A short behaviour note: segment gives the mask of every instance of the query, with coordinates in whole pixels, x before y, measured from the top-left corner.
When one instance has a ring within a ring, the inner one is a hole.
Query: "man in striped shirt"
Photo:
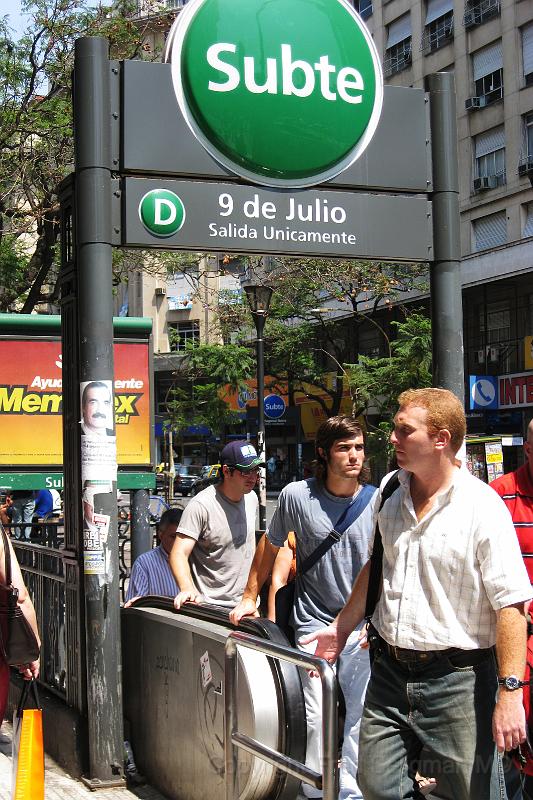
[[[149,595],[155,595],[175,597],[179,590],[169,565],[169,555],[176,537],[177,528],[182,514],[182,510],[173,508],[166,511],[162,515],[157,528],[157,532],[160,544],[154,549],[140,555],[134,563],[131,574],[126,597],[126,608],[138,597]]]
[[[515,471],[502,476],[494,481],[490,485],[504,501],[511,515],[526,568],[530,580],[533,585],[533,420],[528,424],[526,441],[524,447],[526,462]],[[533,776],[525,775],[521,781],[517,768],[508,760],[505,775],[507,792],[509,800],[520,800],[533,796]]]
[[[529,424],[527,430],[527,439],[524,445],[526,462],[515,471],[502,476],[489,484],[503,499],[511,515],[530,580],[533,584],[533,419]]]

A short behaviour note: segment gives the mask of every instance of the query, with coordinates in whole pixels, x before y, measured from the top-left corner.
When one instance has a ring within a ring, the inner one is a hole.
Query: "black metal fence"
[[[38,625],[42,641],[40,682],[83,714],[85,705],[84,674],[83,664],[85,643],[81,637],[84,608],[80,565],[75,553],[65,548],[63,522],[60,518],[32,525],[31,539],[27,541],[11,538],[20,565],[23,577],[35,607]],[[124,602],[131,565],[131,527],[130,518],[119,519],[120,601]],[[4,526],[12,536],[19,533],[19,525]]]

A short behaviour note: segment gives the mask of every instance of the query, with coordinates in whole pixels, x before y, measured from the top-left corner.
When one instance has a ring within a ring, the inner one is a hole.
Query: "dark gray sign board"
[[[123,210],[122,233],[119,244],[129,247],[202,250],[227,252],[284,253],[289,255],[347,257],[402,261],[426,261],[432,259],[432,235],[431,202],[424,196],[388,195],[320,190],[276,190],[232,183],[126,178],[123,182]],[[186,209],[185,221],[179,232],[167,237],[153,235],[143,224],[139,215],[139,205],[146,193],[158,189],[167,189],[178,195]]]
[[[180,112],[172,84],[170,65],[137,61],[127,61],[122,64],[123,86],[121,116],[122,147],[120,173],[168,175],[235,180],[236,176],[223,168],[203,147],[195,138]],[[376,132],[362,156],[349,168],[325,185],[334,187],[402,191],[419,193],[431,191],[430,135],[429,130],[427,98],[422,89],[385,86],[382,114]]]

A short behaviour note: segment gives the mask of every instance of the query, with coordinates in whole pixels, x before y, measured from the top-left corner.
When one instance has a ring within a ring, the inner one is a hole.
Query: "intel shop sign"
[[[383,80],[377,52],[369,32],[347,0],[191,0],[179,14],[168,36],[166,60],[171,62],[173,85],[181,111],[191,130],[207,151],[229,170],[247,180],[268,186],[296,188],[314,185],[334,177],[351,165],[366,149],[378,124],[383,98]]]

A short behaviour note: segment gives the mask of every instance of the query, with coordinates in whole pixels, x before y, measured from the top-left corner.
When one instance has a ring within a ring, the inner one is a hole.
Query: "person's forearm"
[[[255,602],[263,585],[271,573],[276,556],[279,548],[271,544],[265,535],[263,535],[257,546],[250,570],[246,586],[243,593],[243,600],[250,599]]]
[[[497,617],[496,640],[496,652],[499,676],[504,677],[515,675],[522,681],[524,675],[526,660],[527,624],[522,607],[516,606],[510,606],[500,610]]]
[[[41,644],[35,611],[33,604],[28,594],[27,593],[24,599],[20,604],[20,607],[26,619],[30,625],[36,637],[37,641]]]
[[[169,559],[169,564],[180,591],[181,592],[196,591],[197,589],[194,583],[190,569],[188,558],[184,554],[180,553],[171,552]]]
[[[370,569],[370,561],[368,561],[362,569],[356,579],[353,589],[347,602],[336,618],[335,623],[339,631],[349,634],[363,621],[365,609]]]

